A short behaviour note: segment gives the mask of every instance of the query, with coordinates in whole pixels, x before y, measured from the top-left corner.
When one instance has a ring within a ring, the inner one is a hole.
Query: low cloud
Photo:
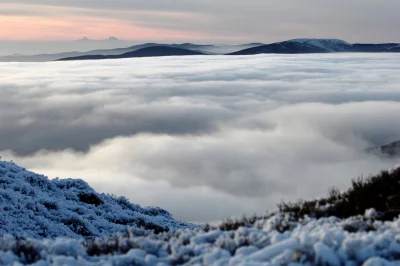
[[[331,185],[344,189],[354,177],[371,174],[394,166],[397,161],[383,160],[365,153],[366,148],[400,139],[400,127],[396,122],[400,110],[399,69],[400,57],[396,55],[358,55],[315,55],[285,56],[271,55],[238,57],[218,56],[74,62],[34,63],[0,63],[0,94],[0,154],[28,168],[53,177],[77,177],[85,179],[98,190],[127,196],[134,202],[146,205],[157,205],[168,209],[178,218],[194,221],[213,221],[229,216],[271,210],[282,200],[323,196]]]

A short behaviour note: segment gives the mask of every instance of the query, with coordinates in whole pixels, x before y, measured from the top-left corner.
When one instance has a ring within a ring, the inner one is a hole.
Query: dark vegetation
[[[35,246],[34,243],[28,240],[21,238],[23,239],[17,239],[13,244],[11,247],[11,251],[20,258],[21,258],[21,262],[27,264],[32,264],[36,262],[41,259],[40,252]]]
[[[283,202],[278,205],[279,212],[283,215],[287,215],[287,219],[282,219],[275,224],[275,229],[279,232],[284,232],[292,229],[291,222],[296,222],[306,217],[319,218],[335,216],[343,219],[360,215],[364,215],[366,210],[373,208],[377,211],[377,216],[372,220],[390,221],[400,216],[400,167],[392,172],[384,171],[377,175],[366,178],[360,177],[352,180],[352,185],[348,190],[341,192],[336,188],[331,188],[328,193],[328,197],[309,201],[300,200],[297,202]],[[254,227],[259,220],[265,220],[277,214],[275,213],[263,215],[254,215],[250,217],[234,218],[228,218],[220,224],[216,226],[204,225],[203,230],[207,231],[217,229],[224,231],[231,231],[236,230],[240,227]],[[376,230],[373,226],[373,221],[368,221],[368,218],[363,221],[357,221],[357,224],[347,224],[343,227],[347,232],[367,231]]]
[[[400,215],[400,167],[392,172],[384,171],[377,175],[366,178],[357,178],[352,180],[352,185],[347,191],[341,192],[335,188],[330,189],[328,197],[322,199],[307,201],[301,200],[295,203],[287,203],[283,202],[278,205],[280,211],[293,213],[296,217],[301,218],[307,215],[316,218],[334,216],[340,218],[346,218],[358,215],[363,215],[367,209],[374,208],[378,213],[376,219],[385,221],[392,220]]]
[[[132,238],[127,235],[123,237],[115,236],[111,236],[103,240],[106,241],[101,241],[98,239],[94,239],[88,240],[83,242],[83,244],[86,248],[87,254],[90,256],[97,256],[113,254],[126,254],[130,250],[134,248],[140,248],[140,246],[134,242]]]
[[[149,221],[143,218],[120,217],[119,217],[118,219],[109,219],[110,222],[117,224],[125,225],[129,226],[134,224],[135,225],[139,228],[152,231],[156,234],[157,234],[170,231],[168,227],[163,227]]]
[[[92,234],[83,220],[78,217],[69,217],[71,218],[64,219],[62,222],[67,226],[74,232],[77,234],[85,237],[92,236]]]
[[[282,233],[286,231],[294,229],[295,223],[299,221],[294,214],[290,213],[270,213],[272,214],[260,215],[255,214],[249,217],[244,216],[241,218],[226,218],[223,222],[216,226],[212,226],[207,224],[202,227],[202,230],[207,231],[215,230],[228,231],[234,231],[242,227],[255,227],[261,230],[264,223],[259,223],[260,221],[264,221],[274,216],[278,216],[282,219],[276,219],[276,220],[273,226],[274,229],[279,232]]]
[[[78,195],[79,199],[81,202],[93,205],[98,206],[104,203],[102,201],[96,194],[92,193],[90,194],[86,193],[79,193]]]
[[[249,225],[253,225],[261,218],[268,218],[267,216],[263,217],[257,216],[255,213],[253,216],[249,217],[244,216],[240,219],[228,218],[218,226],[218,229],[224,231],[231,231],[236,230],[240,227]]]
[[[42,204],[43,205],[49,210],[57,210],[58,208],[58,206],[56,202],[47,201],[43,201]]]

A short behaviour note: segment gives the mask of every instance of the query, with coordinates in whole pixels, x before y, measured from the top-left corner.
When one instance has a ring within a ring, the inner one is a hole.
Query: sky
[[[115,36],[126,40],[172,42],[186,41],[202,43],[206,42],[219,43],[268,42],[280,41],[297,37],[335,38],[344,39],[350,42],[400,42],[398,33],[400,0],[337,0],[333,1],[325,0],[284,0],[280,1],[266,0],[154,0],[150,1],[132,0],[0,0],[0,40],[25,40],[34,41],[75,40],[85,36],[92,39],[104,39],[110,36]]]
[[[239,217],[243,214],[263,213],[267,210],[273,211],[281,200],[307,199],[324,196],[330,187],[347,188],[354,177],[367,176],[398,165],[398,160],[383,159],[365,152],[368,148],[400,140],[400,124],[396,123],[400,109],[400,54],[321,54],[312,55],[203,56],[64,62],[28,63],[0,63],[0,154],[3,160],[11,160],[33,171],[53,177],[83,178],[98,191],[127,196],[133,203],[163,207],[179,219],[198,222],[215,221],[231,216]]]

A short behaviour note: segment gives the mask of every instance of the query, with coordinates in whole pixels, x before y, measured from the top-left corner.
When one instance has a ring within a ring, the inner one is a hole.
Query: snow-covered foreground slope
[[[67,179],[63,180],[50,180],[44,176],[27,171],[13,163],[0,161],[0,236],[7,234],[39,238],[67,237],[76,238],[91,236],[102,236],[126,230],[126,226],[141,227],[158,231],[181,228],[194,225],[182,223],[174,220],[168,212],[156,207],[143,208],[138,205],[132,204],[124,198],[96,193],[84,180]]]
[[[365,217],[358,217],[346,220],[341,220],[336,218],[306,219],[298,222],[292,221],[289,215],[280,214],[267,218],[261,218],[250,226],[243,226],[231,231],[223,231],[219,229],[207,230],[198,228],[194,229],[184,229],[157,234],[139,230],[130,230],[124,234],[93,240],[62,239],[48,240],[18,240],[12,237],[3,237],[0,241],[0,265],[21,265],[15,263],[41,265],[154,265],[287,265],[295,266],[306,265],[328,265],[335,266],[346,265],[383,266],[400,265],[400,261],[396,261],[400,256],[400,219],[393,222],[371,222]]]
[[[381,214],[373,209],[366,210],[365,215],[341,220],[334,217],[316,219],[307,217],[301,218],[294,213],[280,213],[237,220],[229,220],[214,226],[206,225],[202,227],[175,221],[167,211],[157,208],[145,208],[129,203],[126,199],[97,193],[82,180],[49,180],[45,177],[28,171],[12,163],[0,162],[0,265],[34,265],[38,266],[53,265],[121,265],[160,265],[288,265],[292,266],[309,265],[351,266],[355,265],[372,266],[385,266],[400,265],[400,219],[384,222],[374,220]],[[393,170],[390,175],[396,176],[398,170]]]

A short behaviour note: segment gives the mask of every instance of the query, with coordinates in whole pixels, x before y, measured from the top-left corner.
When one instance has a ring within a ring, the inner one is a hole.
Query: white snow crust
[[[291,228],[283,232],[276,229],[272,224],[289,222],[289,215],[277,214],[269,218],[261,219],[253,226],[247,227],[240,227],[236,230],[230,231],[213,230],[207,231],[201,228],[183,229],[158,234],[148,231],[136,229],[130,229],[127,233],[109,237],[105,237],[92,240],[59,238],[55,239],[27,239],[21,240],[7,235],[0,239],[0,265],[24,265],[28,261],[23,252],[21,246],[26,246],[31,249],[31,253],[38,254],[33,265],[122,265],[141,265],[145,266],[160,265],[272,265],[276,266],[283,265],[297,266],[304,265],[325,265],[338,266],[342,265],[385,266],[400,265],[400,227],[400,220],[389,222],[369,222],[375,230],[367,231],[349,232],[345,230],[345,226],[350,224],[354,226],[358,224],[367,223],[363,217],[359,217],[343,220],[336,218],[323,218],[318,220],[307,218],[302,221],[291,223]],[[104,252],[93,253],[93,245]]]
[[[296,266],[306,265],[347,266],[359,265],[368,266],[389,266],[400,265],[400,218],[390,222],[373,221],[376,211],[372,209],[366,211],[365,215],[342,220],[334,217],[316,219],[307,217],[299,220],[289,214],[278,213],[260,218],[254,223],[232,230],[224,231],[217,225],[213,227],[201,227],[174,221],[167,212],[158,208],[144,208],[130,203],[123,199],[97,193],[84,182],[80,180],[49,180],[45,177],[28,171],[12,163],[0,162],[0,265],[32,265],[37,266],[58,265],[76,266],[81,265],[110,265],[114,266],[137,265],[141,266],[194,265],[232,265],[253,266],[264,265],[279,266],[283,265]],[[158,232],[139,227],[137,223],[119,224],[109,221],[117,219],[133,219],[140,219],[158,226],[170,227],[169,231]],[[62,220],[72,218],[80,220],[83,226],[91,232],[91,236],[81,236]],[[81,202],[78,193],[95,194],[104,203],[96,205]]]

